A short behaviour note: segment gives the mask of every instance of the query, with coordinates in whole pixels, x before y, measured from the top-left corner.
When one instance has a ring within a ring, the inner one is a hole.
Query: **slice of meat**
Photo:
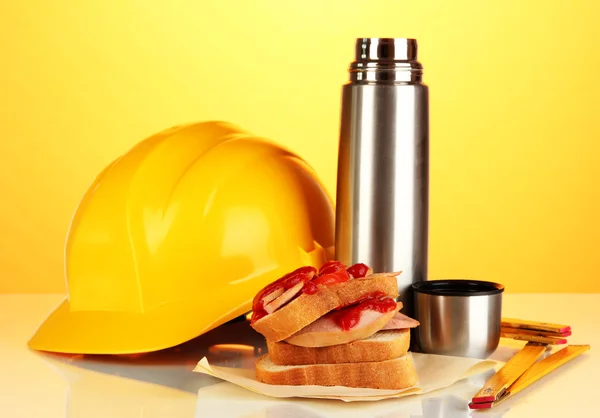
[[[398,311],[392,318],[381,330],[396,329],[414,328],[420,325],[418,321],[403,314]]]
[[[332,315],[326,315],[307,326],[285,340],[289,344],[306,347],[322,347],[348,343],[366,338],[372,335],[383,328],[394,316],[403,304],[397,303],[396,309],[383,313],[373,310],[365,310],[360,313],[360,318],[357,325],[348,330],[343,330],[338,324]]]
[[[264,307],[264,309],[267,313],[271,314],[289,301],[298,293],[299,293],[304,285],[304,281],[301,281],[295,285],[284,292],[278,297]]]
[[[283,294],[284,290],[283,285],[263,298],[263,302],[262,306],[264,306]]]

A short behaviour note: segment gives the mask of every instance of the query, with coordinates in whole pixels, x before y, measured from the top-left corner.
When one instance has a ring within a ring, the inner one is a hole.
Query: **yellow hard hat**
[[[301,265],[319,266],[334,255],[334,204],[315,173],[305,161],[282,147],[225,122],[211,121],[172,128],[145,139],[103,170],[82,198],[70,225],[65,250],[66,298],[47,318],[29,342],[31,348],[45,351],[88,354],[124,354],[154,351],[183,343],[249,311],[253,297],[265,285]]]

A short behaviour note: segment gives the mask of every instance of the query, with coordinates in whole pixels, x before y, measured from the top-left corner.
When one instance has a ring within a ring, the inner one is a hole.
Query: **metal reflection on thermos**
[[[359,262],[368,264],[376,272],[403,271],[398,277],[400,299],[404,305],[402,312],[410,316],[413,312],[411,284],[427,279],[429,150],[429,108],[428,87],[422,83],[423,66],[417,60],[417,43],[415,39],[385,38],[361,38],[356,41],[355,58],[349,69],[349,82],[343,86],[339,145],[336,202],[336,259],[348,265]]]

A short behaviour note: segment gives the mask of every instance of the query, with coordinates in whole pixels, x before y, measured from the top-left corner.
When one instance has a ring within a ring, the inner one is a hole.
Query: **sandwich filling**
[[[321,347],[348,343],[366,338],[383,328],[394,316],[401,307],[402,303],[397,303],[393,298],[378,294],[372,294],[349,306],[334,310],[311,323],[285,340],[289,344],[307,347]]]
[[[408,316],[401,313],[402,312],[397,312],[392,319],[381,329],[383,330],[406,329],[411,328],[415,328],[421,324],[416,320]]]
[[[366,311],[373,311],[382,314],[399,309],[396,302],[393,298],[388,297],[380,292],[375,293],[367,296],[349,306],[343,306],[324,316],[323,318],[330,318],[338,325],[341,330],[348,331],[358,325],[360,321],[362,313]]]
[[[322,286],[325,286],[365,277],[372,273],[371,269],[364,264],[359,263],[346,268],[343,263],[336,261],[329,261],[322,265],[319,270],[312,266],[307,266],[299,268],[285,275],[267,286],[256,295],[253,301],[251,323],[255,322],[261,318],[281,308],[304,293],[311,295],[317,293]]]

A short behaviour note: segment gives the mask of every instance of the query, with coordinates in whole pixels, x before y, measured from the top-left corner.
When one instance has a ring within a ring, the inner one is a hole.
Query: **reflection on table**
[[[187,343],[162,351],[139,355],[113,356],[37,354],[68,383],[66,416],[70,418],[121,417],[134,417],[152,418],[156,417],[281,418],[330,418],[335,417],[420,418],[469,417],[476,413],[468,409],[468,400],[484,382],[492,371],[468,379],[443,390],[422,396],[375,402],[351,402],[309,399],[276,399],[260,395],[212,377],[192,371],[201,357],[206,356],[211,364],[232,367],[253,367],[254,358],[266,350],[264,339],[252,329],[244,319],[240,318]],[[483,418],[499,417],[511,407],[508,401],[503,407],[488,411],[478,411],[476,416]],[[495,355],[497,359],[504,360],[514,353],[518,346],[501,347]]]

